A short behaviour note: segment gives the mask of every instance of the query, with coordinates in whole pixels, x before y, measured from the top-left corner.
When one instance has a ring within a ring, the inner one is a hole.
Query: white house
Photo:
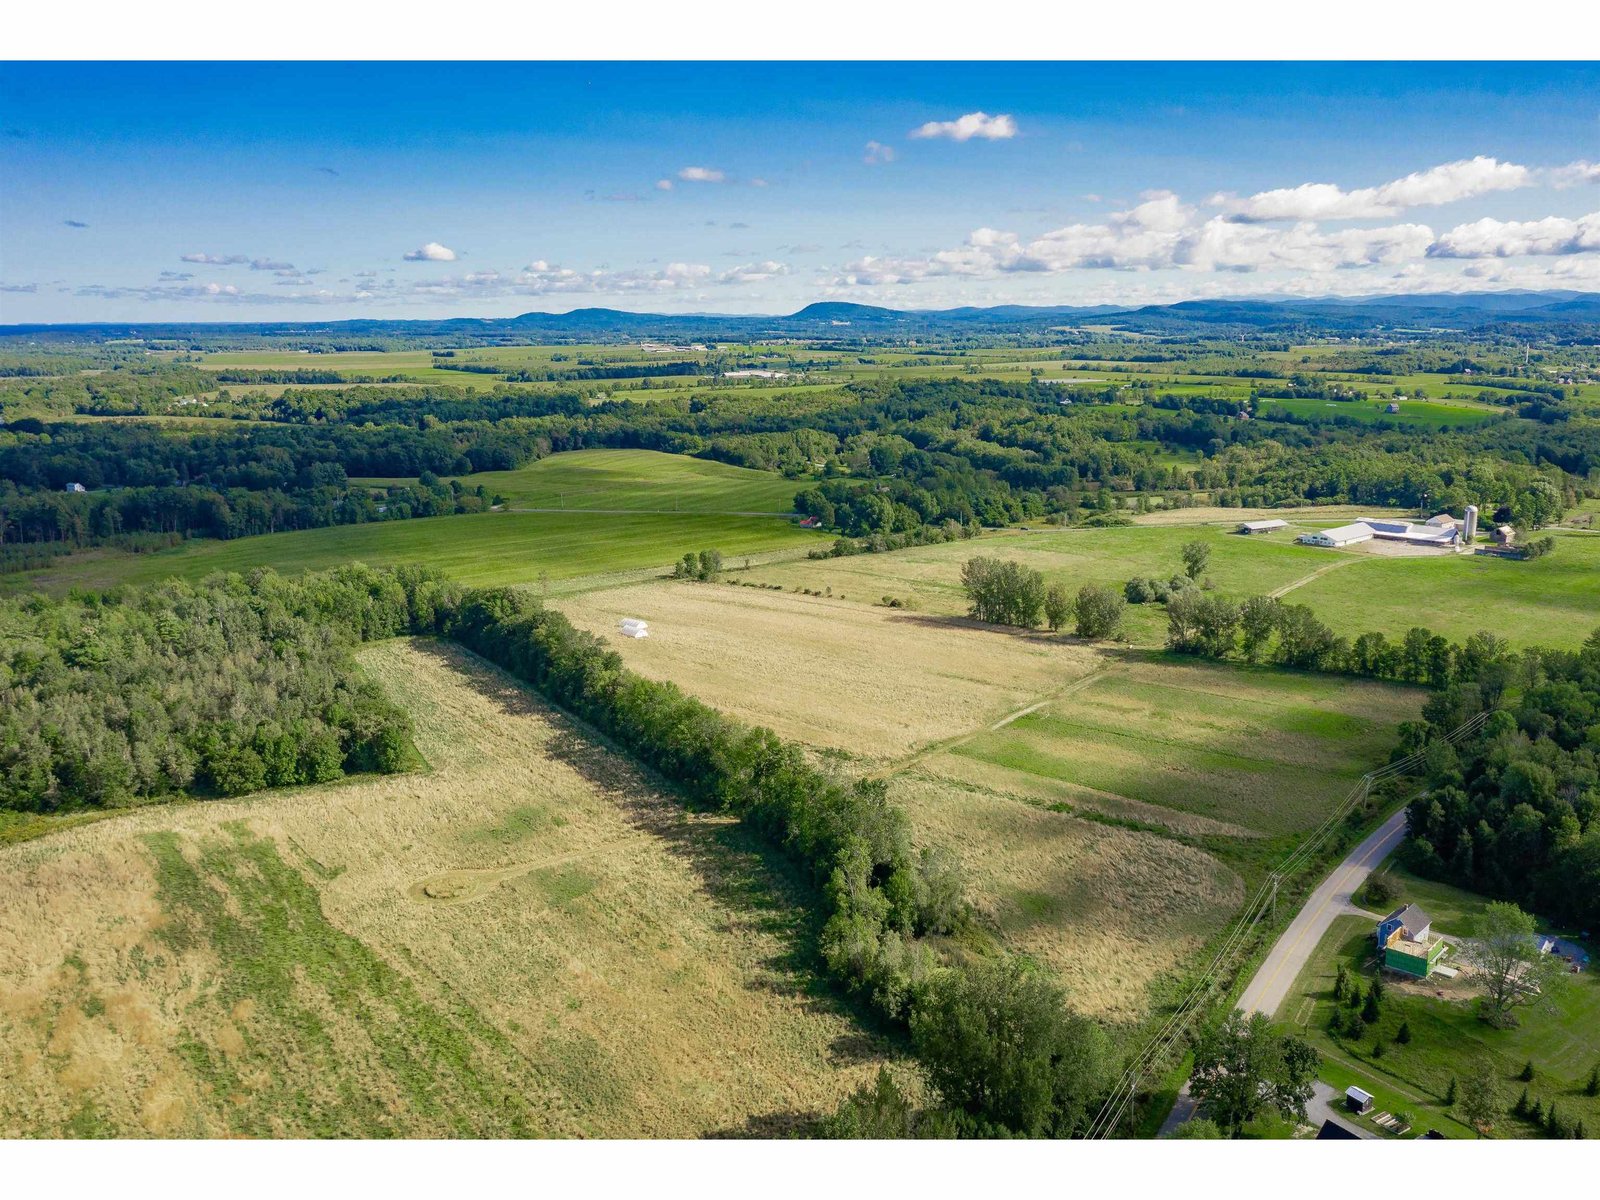
[[[648,625],[644,620],[633,618],[623,618],[619,623],[619,630],[623,636],[634,638],[644,638],[649,636]]]
[[[1352,524],[1311,532],[1302,535],[1296,540],[1303,544],[1336,548],[1355,544],[1373,539],[1374,530],[1365,523],[1358,522]]]
[[[88,490],[84,485],[78,482],[72,482],[65,485],[63,491],[69,493],[84,493]]]
[[[1281,519],[1266,519],[1268,520],[1249,521],[1241,523],[1238,527],[1238,533],[1246,535],[1257,534],[1270,532],[1287,527],[1288,522]]]

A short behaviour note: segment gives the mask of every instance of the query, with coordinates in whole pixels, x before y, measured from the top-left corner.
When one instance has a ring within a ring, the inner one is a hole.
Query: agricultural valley
[[[1360,1137],[1531,1137],[1600,1132],[1588,1070],[1600,1068],[1599,983],[1579,970],[1501,1025],[1479,1015],[1485,988],[1378,987],[1380,1016],[1346,1019],[1348,980],[1374,995],[1371,914],[1427,907],[1460,961],[1485,915],[1514,904],[1541,933],[1590,948],[1600,884],[1600,374],[1590,314],[1523,314],[1440,306],[1434,329],[1370,306],[1239,305],[978,319],[822,304],[786,319],[593,317],[595,328],[486,322],[473,333],[402,322],[300,332],[255,324],[64,332],[0,328],[0,769],[0,1135],[8,1137],[627,1137],[1154,1136],[1204,1083],[1216,1033],[1313,889],[1404,810],[1372,880],[1285,971],[1272,1035],[1315,1048],[1304,1096],[1365,1085],[1406,1122],[1362,1121]],[[999,1051],[953,1034],[966,1005],[1060,1047],[1046,1088],[1025,1100],[961,1089]],[[1309,1124],[1251,1108],[1232,1133],[1306,1137]],[[1558,1118],[1511,1115],[1524,1059]],[[1358,540],[1325,547],[1315,536],[1357,526]]]

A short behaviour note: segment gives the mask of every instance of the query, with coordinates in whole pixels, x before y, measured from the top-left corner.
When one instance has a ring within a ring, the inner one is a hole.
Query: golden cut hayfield
[[[885,1061],[886,1049],[859,1028],[805,968],[811,960],[785,873],[727,820],[686,815],[635,771],[499,672],[447,645],[397,641],[367,648],[362,663],[416,719],[418,744],[432,771],[223,802],[151,808],[0,851],[0,1079],[0,1136],[673,1136],[780,1132],[803,1116],[827,1110]]]
[[[1096,670],[1100,657],[1093,648],[1041,634],[1001,634],[993,629],[835,598],[815,597],[720,584],[663,582],[582,594],[554,602],[576,624],[598,634],[622,651],[628,666],[651,678],[670,680],[714,708],[821,749],[841,751],[866,759],[894,758],[993,721]],[[624,616],[649,621],[649,638],[622,638],[616,626]]]

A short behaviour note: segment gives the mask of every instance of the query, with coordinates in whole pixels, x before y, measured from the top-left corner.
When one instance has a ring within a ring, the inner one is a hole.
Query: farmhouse
[[[87,491],[86,487],[82,484],[78,482],[70,482],[64,486],[63,491],[67,493],[74,493],[72,494],[84,493]]]
[[[1238,528],[1238,533],[1246,535],[1265,533],[1288,527],[1287,521],[1280,519],[1267,519],[1269,520],[1250,521],[1241,523]]]
[[[1431,936],[1431,918],[1417,906],[1409,904],[1397,909],[1379,922],[1376,931],[1376,943],[1383,956],[1383,967],[1415,978],[1426,979],[1433,971],[1448,945],[1442,939]]]
[[[1303,544],[1330,547],[1342,547],[1371,540],[1374,535],[1372,528],[1366,524],[1358,522],[1351,524],[1304,534],[1296,540]]]

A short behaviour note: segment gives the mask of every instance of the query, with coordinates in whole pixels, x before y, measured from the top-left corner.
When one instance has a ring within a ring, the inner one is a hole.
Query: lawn
[[[466,583],[477,585],[536,584],[542,576],[554,580],[668,566],[686,551],[717,547],[728,557],[826,543],[825,535],[803,530],[779,518],[693,514],[509,513],[436,517],[289,532],[225,541],[198,539],[164,551],[140,555],[108,550],[87,551],[64,558],[38,570],[5,577],[10,588],[61,592],[73,587],[101,588],[173,577],[195,579],[215,571],[246,571],[263,565],[285,573],[324,569],[357,560],[373,565],[417,563],[435,567]]]
[[[0,850],[0,1003],[0,1136],[347,1137],[692,1137],[719,1133],[781,1135],[836,1103],[895,1054],[810,973],[815,933],[800,907],[808,886],[727,817],[693,815],[510,678],[448,645],[399,641],[366,647],[361,662],[417,721],[416,742],[432,770],[227,801],[151,807]]]
[[[795,493],[806,484],[779,475],[681,455],[645,450],[598,450],[558,453],[516,470],[481,472],[459,478],[466,487],[484,486],[493,494],[503,495],[511,508],[557,508],[569,510],[619,510],[743,515],[792,513]],[[391,484],[412,481],[355,479],[355,483]]]
[[[1568,1121],[1581,1118],[1591,1134],[1600,1128],[1600,1099],[1582,1095],[1588,1072],[1600,1061],[1600,982],[1592,972],[1569,977],[1549,1010],[1521,1009],[1518,1028],[1497,1031],[1480,1020],[1465,976],[1389,987],[1378,1020],[1358,1039],[1333,1038],[1327,1027],[1334,1009],[1333,982],[1341,961],[1368,986],[1372,975],[1373,925],[1367,917],[1338,917],[1286,997],[1276,1019],[1299,1030],[1326,1056],[1323,1078],[1341,1089],[1353,1081],[1373,1092],[1391,1112],[1399,1105],[1414,1114],[1414,1128],[1436,1127],[1450,1136],[1473,1136],[1444,1103],[1451,1078],[1463,1081],[1480,1059],[1491,1063],[1503,1105],[1508,1109],[1524,1087],[1543,1104],[1555,1103]],[[1473,904],[1419,887],[1406,898],[1418,900],[1434,918],[1436,931],[1451,935],[1466,932],[1448,923],[1439,913],[1466,914]],[[1531,1125],[1507,1113],[1494,1126],[1498,1137],[1541,1136]],[[1515,1078],[1530,1060],[1535,1066],[1535,1080],[1527,1085]],[[1402,1022],[1410,1027],[1411,1041],[1405,1045],[1394,1040]],[[1374,1044],[1382,1045],[1382,1054],[1373,1056]]]

